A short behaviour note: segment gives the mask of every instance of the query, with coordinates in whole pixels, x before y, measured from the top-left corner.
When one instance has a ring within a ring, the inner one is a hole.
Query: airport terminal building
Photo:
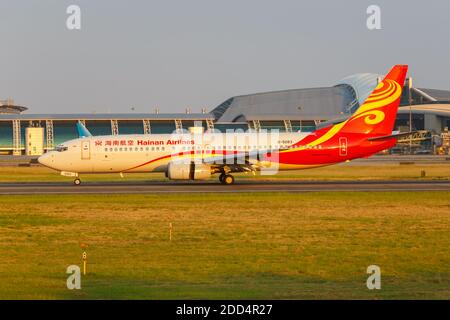
[[[231,97],[207,113],[163,113],[77,114],[28,114],[26,107],[15,105],[13,101],[0,101],[0,154],[37,155],[54,148],[57,144],[77,137],[76,122],[81,121],[95,135],[181,132],[189,128],[201,124],[206,130],[249,129],[253,130],[272,129],[283,131],[301,131],[308,132],[332,122],[343,120],[350,116],[365,100],[378,83],[381,75],[365,73],[353,75],[343,79],[331,87],[286,90]],[[412,85],[412,80],[408,77],[402,96],[396,124],[396,130],[405,131],[414,130],[420,132],[413,140],[419,143],[430,141],[432,136],[445,136],[450,126],[450,91],[433,89],[417,88]]]

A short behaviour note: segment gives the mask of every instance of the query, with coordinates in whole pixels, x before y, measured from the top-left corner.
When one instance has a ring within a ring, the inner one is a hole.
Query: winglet
[[[85,126],[84,124],[79,121],[78,121],[76,125],[77,127],[78,134],[80,138],[87,137],[91,137],[92,135],[89,131]]]

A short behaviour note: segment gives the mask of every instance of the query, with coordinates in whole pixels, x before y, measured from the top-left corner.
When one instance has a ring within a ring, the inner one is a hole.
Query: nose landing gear
[[[77,186],[81,184],[81,180],[78,178],[77,178],[73,181],[74,185],[76,185]]]

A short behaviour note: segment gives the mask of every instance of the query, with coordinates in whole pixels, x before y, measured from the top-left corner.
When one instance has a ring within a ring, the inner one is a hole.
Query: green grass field
[[[394,299],[401,298],[450,299],[450,192],[380,192],[374,193],[243,194],[105,195],[0,196],[0,299],[108,299],[125,298],[152,299],[197,298],[216,299],[245,298],[264,299],[343,298]],[[66,287],[66,267],[73,264],[81,265],[80,243],[88,244],[88,274],[82,277],[82,289],[69,291]],[[366,267],[373,264],[380,265],[382,273],[382,290],[370,291],[366,288]],[[169,223],[173,223],[173,240],[169,242]]]

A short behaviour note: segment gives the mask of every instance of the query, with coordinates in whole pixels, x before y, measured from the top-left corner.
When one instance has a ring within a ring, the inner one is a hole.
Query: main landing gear
[[[74,185],[76,185],[77,186],[81,184],[81,180],[78,178],[77,178],[73,181]]]
[[[219,180],[222,184],[226,185],[230,185],[234,184],[235,180],[233,176],[229,174],[225,174],[223,173],[219,176]]]

